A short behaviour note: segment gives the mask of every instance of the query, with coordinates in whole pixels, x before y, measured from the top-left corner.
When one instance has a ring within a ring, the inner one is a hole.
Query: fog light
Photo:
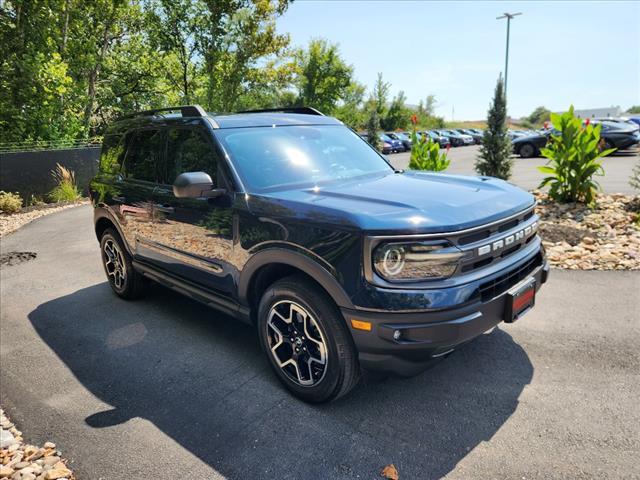
[[[402,336],[402,332],[399,330],[395,330],[393,334],[393,335],[394,340],[400,340],[401,336]]]

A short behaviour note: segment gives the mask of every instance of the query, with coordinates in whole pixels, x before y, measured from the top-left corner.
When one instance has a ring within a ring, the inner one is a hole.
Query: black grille
[[[481,300],[484,302],[490,300],[503,293],[519,282],[524,279],[535,269],[542,264],[542,254],[538,252],[538,254],[523,264],[516,268],[492,280],[481,285],[480,290]]]
[[[535,214],[534,209],[532,208],[522,216],[493,226],[485,230],[481,229],[465,236],[460,237],[455,241],[458,246],[462,246],[480,241],[490,237],[495,234],[505,232],[516,227],[518,225],[525,222]]]

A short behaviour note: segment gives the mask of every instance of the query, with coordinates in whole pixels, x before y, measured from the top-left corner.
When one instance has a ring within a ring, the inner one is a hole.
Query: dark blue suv
[[[95,229],[107,278],[115,293],[129,300],[141,295],[149,278],[256,326],[261,344],[277,376],[289,390],[306,401],[325,402],[348,392],[357,382],[362,368],[409,376],[420,372],[435,358],[444,356],[502,321],[513,322],[534,306],[537,289],[546,281],[549,269],[537,230],[538,223],[532,195],[498,179],[396,170],[349,127],[310,108],[265,110],[223,115],[208,114],[196,105],[137,113],[114,122],[105,135],[98,173],[89,186],[95,211]]]

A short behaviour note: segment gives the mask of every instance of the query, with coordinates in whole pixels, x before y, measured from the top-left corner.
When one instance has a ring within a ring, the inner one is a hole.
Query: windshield
[[[389,173],[393,168],[363,140],[348,128],[337,125],[324,125],[322,126],[296,126],[236,128],[216,130],[215,134],[230,155],[232,161],[244,183],[253,190],[261,190],[296,185],[313,185],[323,182],[379,173]]]

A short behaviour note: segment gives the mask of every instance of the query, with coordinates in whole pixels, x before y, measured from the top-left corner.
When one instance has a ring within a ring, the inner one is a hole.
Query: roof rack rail
[[[185,106],[168,107],[164,108],[154,109],[136,112],[126,115],[120,118],[132,118],[142,116],[149,116],[158,114],[164,112],[175,112],[179,111],[183,117],[203,117],[207,115],[206,111],[199,105],[187,105]]]
[[[270,108],[264,109],[244,110],[236,113],[292,113],[314,115],[324,116],[324,114],[318,110],[311,107],[301,106],[299,107],[290,107]]]

